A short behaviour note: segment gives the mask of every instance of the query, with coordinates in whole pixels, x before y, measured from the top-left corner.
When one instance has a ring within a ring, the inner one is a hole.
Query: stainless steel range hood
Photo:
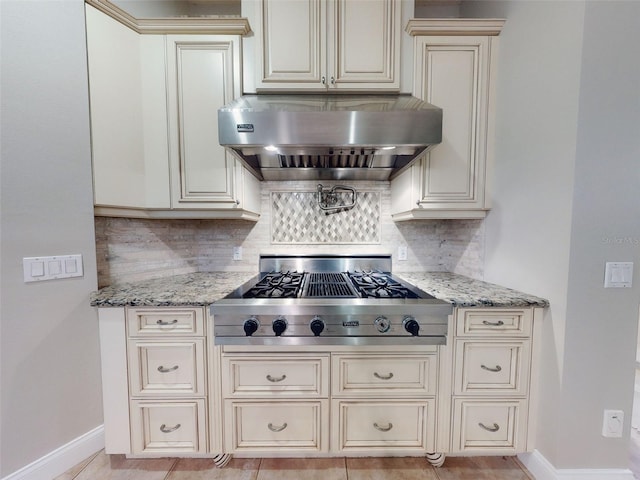
[[[267,180],[387,180],[412,163],[421,153],[441,142],[442,128],[442,110],[417,98],[407,95],[245,95],[218,110],[219,143],[235,153],[261,178]]]

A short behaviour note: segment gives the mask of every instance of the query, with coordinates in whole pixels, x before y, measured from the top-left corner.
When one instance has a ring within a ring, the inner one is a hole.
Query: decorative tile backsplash
[[[258,222],[238,220],[159,220],[95,217],[99,286],[193,272],[220,271],[258,272],[259,254],[392,254],[394,272],[450,271],[482,280],[484,255],[484,229],[482,220],[434,220],[395,222],[391,219],[389,183],[383,182],[353,182],[358,192],[358,203],[353,209],[335,214],[320,214],[310,203],[317,186],[317,182],[261,182],[262,213]],[[397,261],[398,246],[407,246],[408,261]],[[233,261],[233,249],[236,245],[243,248],[243,260]],[[313,225],[311,234],[305,222]]]
[[[271,244],[379,244],[381,239],[380,234],[380,192],[358,192],[355,196],[355,205],[351,208],[345,208],[334,211],[326,211],[321,208],[318,201],[318,192],[271,192]],[[352,193],[336,192],[337,205],[347,205],[352,203]]]

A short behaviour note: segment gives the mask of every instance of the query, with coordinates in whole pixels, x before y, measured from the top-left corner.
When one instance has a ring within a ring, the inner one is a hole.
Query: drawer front
[[[129,340],[128,345],[130,392],[132,396],[141,396],[192,395],[196,396],[205,395],[205,378],[204,339],[197,338],[168,342],[137,340]]]
[[[283,448],[289,451],[307,451],[324,452],[328,451],[328,404],[328,400],[306,401],[247,402],[226,400],[225,405],[225,451],[234,452],[281,452]]]
[[[493,337],[502,336],[528,337],[531,335],[532,321],[532,314],[530,309],[494,309],[460,309],[457,314],[457,323],[456,334],[459,336],[489,336]]]
[[[511,454],[522,452],[526,450],[527,410],[527,403],[525,399],[511,401],[505,400],[470,400],[458,398],[454,400],[454,418],[452,442],[453,452],[467,452],[472,453],[489,452]]]
[[[333,355],[332,360],[333,394],[337,396],[356,395],[394,396],[403,395],[435,395],[436,387],[437,364],[436,355],[404,355],[386,354],[384,355]]]
[[[158,307],[156,308],[127,308],[127,315],[128,334],[131,337],[148,336],[204,336],[204,308],[170,308]]]
[[[329,371],[329,355],[322,356],[280,355],[264,356],[240,355],[242,356],[224,355],[223,360],[223,385],[225,397],[236,397],[265,395],[271,397],[284,396],[326,397],[328,393]]]
[[[528,340],[508,342],[469,340],[456,340],[456,361],[460,362],[455,368],[455,394],[461,395],[470,394],[476,395],[483,394],[518,395],[523,396],[528,394],[530,362],[530,344]]]
[[[435,406],[435,400],[409,401],[411,400],[361,401],[334,400],[332,409],[333,449],[340,451],[365,451],[363,452],[394,450],[423,450],[432,451],[434,446]]]
[[[206,440],[206,425],[205,402],[203,398],[185,401],[158,401],[132,400],[131,405],[131,426],[132,454],[155,454],[164,456],[201,453],[206,453],[207,449]]]

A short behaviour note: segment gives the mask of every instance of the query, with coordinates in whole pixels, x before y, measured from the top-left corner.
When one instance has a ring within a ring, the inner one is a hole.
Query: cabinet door
[[[257,83],[257,89],[305,89],[326,90],[326,9],[324,0],[261,0],[260,5],[260,15],[261,23],[258,27],[262,48],[256,53],[262,57],[261,68]]]
[[[420,200],[421,206],[457,209],[464,208],[485,209],[485,167],[486,161],[489,89],[489,37],[471,36],[467,37],[417,37],[416,52],[418,62],[414,89],[417,96],[443,109],[443,142],[424,156],[421,183],[422,190]]]
[[[238,201],[234,173],[235,159],[219,145],[217,136],[218,126],[217,109],[241,94],[240,79],[240,38],[235,36],[185,36],[167,36],[167,66],[170,138],[170,158],[172,182],[172,209],[220,208],[238,209]]]
[[[336,0],[329,3],[329,30],[330,34],[329,65],[327,78],[330,89],[346,89],[399,90],[400,60],[401,2],[394,0],[370,0],[358,1]]]

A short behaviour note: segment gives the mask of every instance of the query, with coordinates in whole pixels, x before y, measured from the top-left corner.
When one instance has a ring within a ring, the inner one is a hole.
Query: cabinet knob
[[[326,84],[326,80],[325,76],[322,76],[321,81],[324,86]]]
[[[335,85],[335,79],[332,75],[331,80],[331,85]]]

